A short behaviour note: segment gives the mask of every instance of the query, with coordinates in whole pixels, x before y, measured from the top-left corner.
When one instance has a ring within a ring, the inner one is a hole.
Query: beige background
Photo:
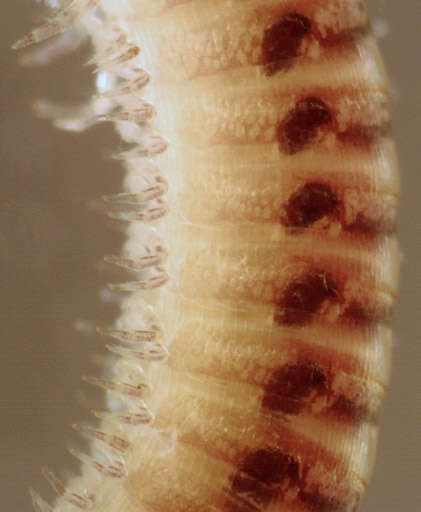
[[[88,409],[101,406],[102,395],[79,381],[82,374],[98,374],[99,356],[105,352],[100,337],[74,330],[75,321],[88,320],[95,325],[103,324],[117,313],[117,305],[98,300],[103,283],[114,277],[100,262],[103,255],[116,253],[123,238],[116,228],[92,208],[92,200],[103,194],[120,190],[122,171],[116,162],[105,157],[120,144],[111,127],[106,125],[91,129],[83,136],[55,131],[47,122],[35,119],[30,112],[31,99],[42,97],[76,103],[89,95],[93,77],[89,68],[83,66],[90,52],[87,46],[47,68],[29,70],[18,67],[18,56],[9,51],[10,44],[33,26],[40,11],[31,0],[2,0],[0,11],[0,149],[2,181],[0,194],[0,510],[7,512],[29,512],[31,508],[27,489],[30,484],[48,498],[53,497],[39,470],[44,464],[63,475],[78,468],[65,450],[66,446],[83,446],[81,439],[71,431],[70,424],[89,417]],[[390,33],[382,43],[394,93],[395,130],[399,145],[402,171],[402,196],[400,235],[403,255],[401,293],[395,320],[396,339],[392,383],[384,410],[378,458],[374,478],[362,508],[363,512],[416,512],[421,510],[421,336],[420,331],[421,285],[421,221],[419,203],[421,179],[419,166],[421,111],[420,86],[421,0],[370,0],[370,9],[389,24]]]

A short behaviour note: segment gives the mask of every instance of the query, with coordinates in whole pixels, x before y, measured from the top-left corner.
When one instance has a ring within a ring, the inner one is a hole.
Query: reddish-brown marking
[[[287,364],[274,371],[265,387],[262,402],[262,407],[275,411],[279,411],[286,414],[299,414],[301,410],[305,407],[307,399],[314,390],[319,395],[328,393],[328,384],[326,375],[322,368],[314,362],[310,361],[303,361],[292,364]]]
[[[291,455],[287,455],[278,450],[264,448],[251,453],[245,457],[237,471],[232,478],[231,488],[234,494],[250,500],[257,505],[267,505],[279,492],[279,486],[284,484],[288,487],[297,485],[298,477],[298,464]]]
[[[277,138],[281,152],[292,155],[302,150],[316,137],[318,128],[328,123],[333,119],[330,111],[326,104],[320,99],[316,97],[308,97],[298,101],[293,109],[287,114],[285,119],[277,125]]]
[[[279,484],[283,482],[285,478],[289,478],[294,481],[298,478],[298,466],[292,457],[276,450],[261,449],[252,453],[245,458],[242,465],[241,471],[245,473],[256,480],[268,485],[275,484]]]
[[[231,415],[209,414],[205,412],[203,416],[205,423],[203,429],[195,429],[193,425],[191,430],[179,436],[178,441],[179,450],[184,446],[195,447],[206,463],[206,457],[218,459],[232,466],[232,471],[219,495],[221,504],[220,508],[226,512],[247,512],[266,509],[265,504],[291,504],[291,510],[305,511],[308,506],[295,496],[300,492],[322,496],[340,502],[346,502],[349,506],[358,499],[359,490],[354,488],[354,481],[349,479],[349,462],[323,445],[311,441],[304,435],[295,431],[293,427],[286,422],[276,421],[268,414],[255,414],[255,420],[245,428],[241,415],[241,410],[233,409]],[[326,481],[327,475],[335,475],[334,482]]]
[[[336,47],[340,53],[350,49],[355,49],[357,40],[366,33],[369,27],[367,12],[360,10],[358,19],[349,20],[349,25],[341,24],[338,26],[333,20],[331,26],[326,30],[319,27],[317,17],[317,12],[320,8],[318,2],[308,2],[308,0],[294,1],[294,11],[292,12],[285,7],[284,2],[276,2],[270,5],[266,5],[256,8],[253,14],[253,18],[267,27],[266,31],[270,30],[284,20],[294,16],[306,21],[304,26],[308,28],[304,35],[309,37],[310,41],[316,41],[323,48],[327,48]],[[295,39],[295,32],[291,30],[290,35],[291,39]],[[297,53],[300,57],[300,40],[298,44]],[[308,50],[304,48],[304,56]]]
[[[340,367],[332,366],[332,360],[325,365],[320,364],[317,360],[300,359],[294,363],[288,363],[273,371],[263,386],[262,408],[268,411],[289,415],[295,415],[302,414],[304,409],[310,405],[320,397],[329,398],[323,406],[314,411],[315,415],[321,413],[340,421],[354,423],[363,419],[372,421],[377,418],[376,393],[367,385],[365,400],[359,401],[342,394],[336,393],[332,385],[337,374],[341,372]]]
[[[381,235],[392,234],[396,229],[396,212],[389,202],[382,201],[381,194],[365,190],[363,186],[353,189],[359,200],[353,207],[358,207],[361,211],[356,214],[353,222],[347,222],[346,218],[347,200],[347,196],[343,197],[336,189],[341,190],[341,184],[335,183],[331,184],[320,181],[315,177],[290,195],[282,207],[279,219],[282,225],[291,229],[292,234],[299,233],[300,228],[308,228],[320,220],[328,218],[327,222],[339,222],[343,230],[353,236],[362,239],[373,239]],[[326,229],[329,224],[323,223],[321,229]],[[373,210],[373,203],[377,209]]]
[[[375,311],[372,306],[364,308],[361,303],[354,300],[349,303],[341,318],[347,323],[354,325],[364,326],[373,324],[376,321],[381,320],[387,320],[388,312]]]
[[[317,182],[309,182],[303,186],[290,197],[284,208],[286,216],[283,222],[286,226],[293,227],[307,227],[324,217],[334,212],[338,205],[338,200],[329,185]]]
[[[336,497],[322,495],[319,489],[324,487],[324,482],[309,481],[307,473],[309,468],[301,461],[276,449],[263,448],[248,454],[243,461],[231,480],[231,487],[232,497],[226,501],[224,509],[227,512],[247,512],[265,510],[272,500],[276,499],[278,503],[283,501],[283,497],[287,494],[289,490],[295,489],[299,501],[304,504],[309,511],[316,512],[337,512],[347,509]]]
[[[304,325],[310,322],[314,313],[318,311],[323,302],[327,299],[336,295],[337,291],[337,286],[329,274],[323,271],[315,271],[292,281],[285,289],[276,305],[274,320],[278,325]]]
[[[305,17],[295,12],[291,12],[281,18],[281,19],[265,30],[262,43],[262,53],[261,62],[264,67],[267,76],[271,76],[283,69],[287,68],[291,59],[296,57],[302,40],[311,28],[310,21]]]

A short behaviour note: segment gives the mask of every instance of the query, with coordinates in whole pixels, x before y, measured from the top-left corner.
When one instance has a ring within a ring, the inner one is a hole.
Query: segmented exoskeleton
[[[60,495],[56,510],[63,511],[68,504],[89,510],[167,512],[345,511],[356,510],[371,470],[379,410],[387,381],[391,335],[389,321],[397,284],[397,251],[395,233],[398,184],[394,148],[389,133],[388,88],[362,0],[71,0],[58,7],[51,21],[14,45],[19,48],[81,25],[90,34],[96,51],[92,61],[98,72],[98,95],[77,114],[43,103],[37,110],[65,128],[80,130],[101,120],[113,120],[129,147],[119,156],[127,167],[126,191],[104,198],[113,217],[128,222],[124,254],[106,258],[135,275],[130,281],[111,285],[114,290],[127,293],[117,325],[100,331],[117,342],[108,348],[120,356],[113,380],[88,379],[121,398],[122,409],[98,413],[103,420],[100,429],[84,429],[106,452],[98,459],[75,453],[83,462],[83,477],[65,489],[50,472],[46,474]],[[34,61],[63,44],[61,37],[27,58]],[[51,509],[38,495],[33,494],[34,505],[43,512]],[[92,468],[105,477],[97,488],[90,473]]]

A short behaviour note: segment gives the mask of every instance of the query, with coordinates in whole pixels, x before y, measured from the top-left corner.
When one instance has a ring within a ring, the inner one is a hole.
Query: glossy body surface
[[[108,260],[135,273],[129,282],[111,285],[117,291],[127,294],[116,327],[104,332],[119,343],[109,346],[119,356],[113,380],[90,379],[120,397],[122,408],[104,416],[102,428],[89,434],[107,450],[102,459],[85,459],[81,492],[63,490],[48,474],[61,495],[56,511],[72,506],[110,512],[117,510],[225,512],[292,511],[336,512],[356,510],[370,474],[377,433],[376,423],[389,372],[390,316],[397,285],[396,207],[399,189],[393,143],[389,134],[388,95],[384,75],[363,3],[355,0],[285,1],[159,1],[73,1],[58,10],[55,20],[16,46],[22,46],[79,23],[92,35],[100,94],[86,112],[72,118],[42,104],[39,109],[63,127],[83,128],[98,120],[114,120],[128,148],[121,155],[127,168],[126,191],[106,198],[112,216],[129,223],[124,254]],[[97,490],[91,472],[104,476]],[[36,506],[44,512],[46,506],[35,496]]]

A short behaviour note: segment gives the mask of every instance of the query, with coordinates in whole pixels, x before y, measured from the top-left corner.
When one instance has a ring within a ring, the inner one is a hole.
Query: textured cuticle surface
[[[388,131],[389,116],[383,76],[361,0],[273,1],[142,0],[73,0],[55,11],[57,17],[14,46],[19,48],[79,25],[91,36],[99,90],[89,106],[74,112],[42,105],[60,127],[82,130],[99,121],[113,121],[122,138],[121,159],[126,169],[125,190],[104,197],[109,216],[126,225],[127,239],[122,255],[106,256],[106,261],[131,272],[124,282],[109,285],[121,298],[121,314],[115,325],[99,331],[112,341],[106,346],[118,358],[112,376],[85,379],[116,397],[120,405],[95,413],[102,419],[98,428],[87,431],[103,452],[93,457],[73,452],[82,462],[82,476],[63,488],[50,473],[45,474],[60,495],[55,510],[64,512],[69,505],[94,511],[249,512],[343,512],[357,508],[372,464],[366,445],[371,442],[387,378],[390,331],[388,321],[396,290],[396,246],[394,235],[397,178]],[[39,496],[32,497],[39,512],[51,512]]]

